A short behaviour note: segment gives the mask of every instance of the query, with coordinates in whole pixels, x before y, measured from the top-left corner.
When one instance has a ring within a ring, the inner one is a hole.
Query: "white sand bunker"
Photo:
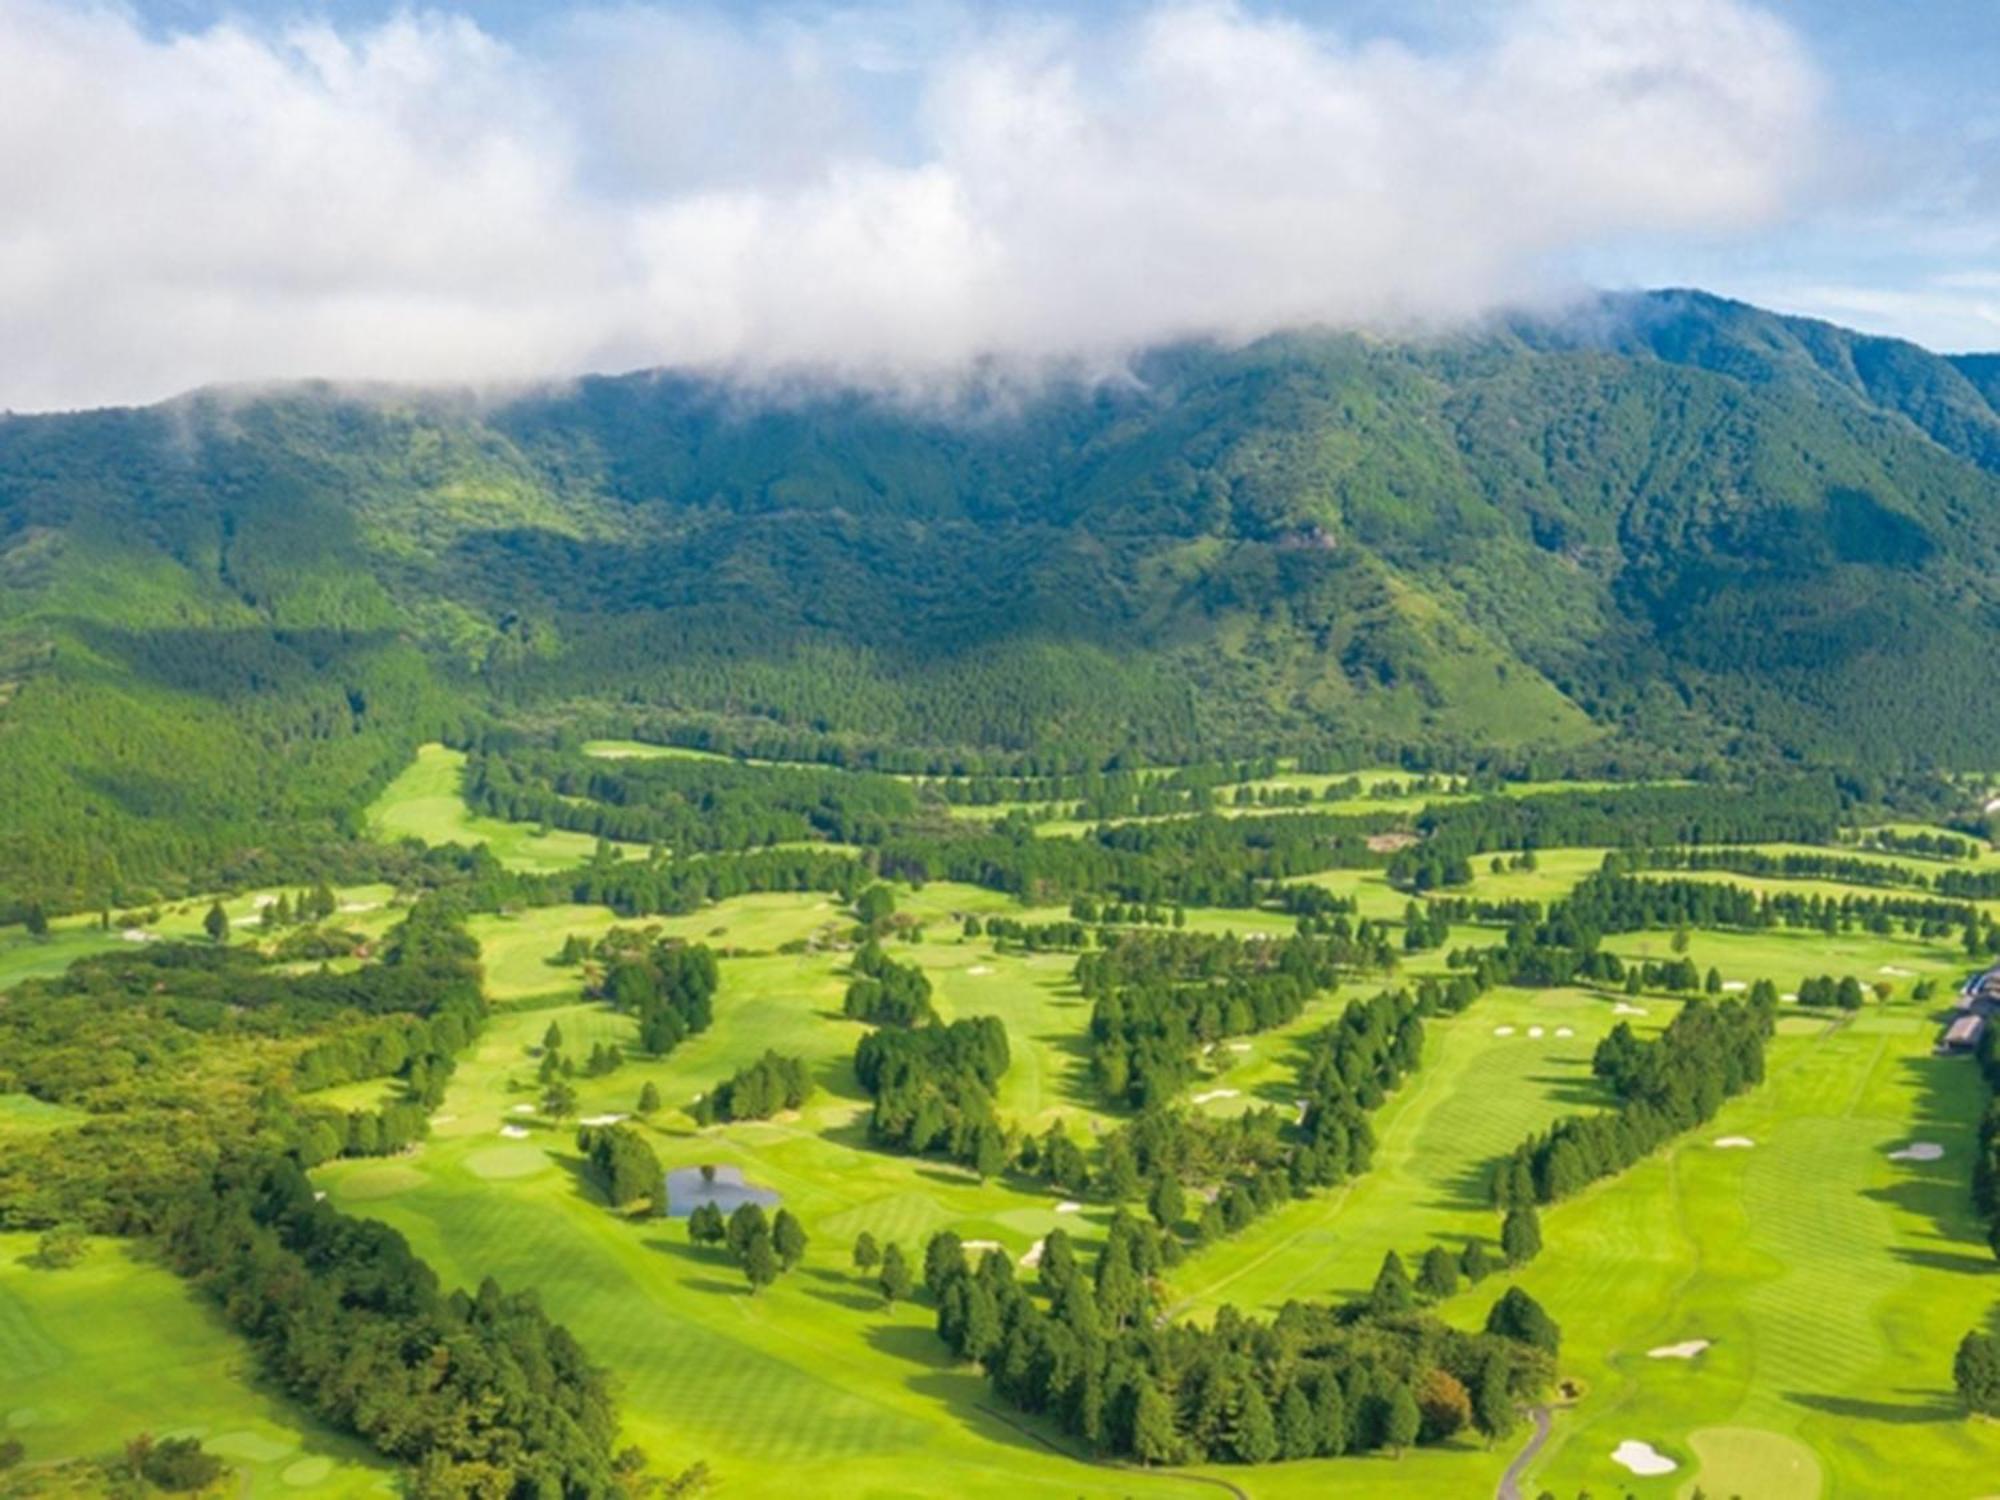
[[[1725,992],[1741,992],[1747,990],[1748,986],[1746,982],[1738,980],[1732,980],[1722,982],[1721,989]]]
[[[993,970],[991,966],[981,964],[969,967],[966,972],[969,976],[982,977],[992,974]]]
[[[987,1239],[970,1239],[962,1241],[962,1249],[969,1254],[975,1254],[1002,1248],[998,1241]]]
[[[605,1113],[581,1118],[578,1124],[588,1127],[601,1127],[624,1122],[629,1117],[625,1114],[621,1113]]]
[[[1511,1025],[1499,1025],[1494,1027],[1493,1034],[1500,1037],[1508,1037],[1515,1034],[1516,1028]]]
[[[1910,977],[1914,971],[1892,964],[1885,964],[1880,967],[1879,972],[1894,977]]]
[[[1545,1034],[1544,1027],[1537,1025],[1527,1028],[1527,1036],[1532,1039],[1541,1039]]]
[[[1235,1041],[1226,1044],[1229,1051],[1241,1053],[1249,1053],[1252,1049],[1252,1044],[1245,1041]]]
[[[135,943],[144,943],[160,941],[160,934],[136,928],[129,928],[122,931],[121,936],[124,941]]]
[[[1676,1467],[1675,1462],[1659,1452],[1649,1443],[1633,1439],[1625,1439],[1611,1454],[1612,1460],[1636,1475],[1644,1477],[1659,1476],[1673,1471]]]
[[[1786,992],[1780,995],[1781,1002],[1797,1004],[1799,999],[1797,992]]]
[[[531,1103],[520,1103],[511,1107],[510,1112],[518,1115],[534,1113],[536,1107]]]
[[[1613,1013],[1619,1015],[1645,1015],[1646,1011],[1644,1007],[1633,1005],[1623,1002],[1619,1002],[1614,1005]]]
[[[1692,1359],[1706,1350],[1711,1344],[1710,1340],[1699,1338],[1653,1348],[1647,1351],[1647,1357],[1653,1359],[1676,1359],[1683,1360]]]
[[[1038,1267],[1042,1260],[1044,1253],[1046,1240],[1038,1240],[1029,1250],[1020,1257],[1019,1264],[1022,1268],[1031,1269]]]
[[[1560,1026],[1556,1028],[1554,1035],[1560,1039],[1565,1039],[1572,1038],[1575,1034],[1573,1029],[1567,1026]]]
[[[1944,1149],[1940,1144],[1932,1142],[1914,1142],[1909,1145],[1889,1153],[1890,1160],[1913,1161],[1936,1161],[1943,1157]]]
[[[1081,1212],[1083,1207],[1082,1203],[1072,1200],[1065,1200],[1056,1204],[1054,1211],[1059,1214],[1069,1214]]]
[[[1192,1102],[1198,1105],[1218,1100],[1239,1097],[1239,1090],[1228,1088],[1220,1088],[1203,1092],[1193,1096]]]
[[[506,1125],[501,1128],[499,1133],[502,1137],[510,1139],[524,1139],[530,1136],[530,1131],[523,1127],[512,1125]]]
[[[1754,1147],[1755,1143],[1753,1139],[1745,1136],[1733,1135],[1717,1138],[1713,1143],[1715,1147],[1723,1149],[1745,1149]]]

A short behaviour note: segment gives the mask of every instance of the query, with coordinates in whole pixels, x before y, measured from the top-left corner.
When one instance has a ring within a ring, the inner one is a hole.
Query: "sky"
[[[160,399],[200,384],[312,378],[489,384],[665,364],[746,380],[823,378],[929,392],[992,370],[1116,373],[1135,350],[1177,338],[1243,339],[1301,324],[1417,334],[1463,326],[1504,308],[1559,308],[1595,289],[1691,285],[1951,351],[2000,347],[2000,2],[1979,0],[1115,0],[1037,8],[956,0],[337,3],[333,0],[0,0],[0,408],[36,410]]]

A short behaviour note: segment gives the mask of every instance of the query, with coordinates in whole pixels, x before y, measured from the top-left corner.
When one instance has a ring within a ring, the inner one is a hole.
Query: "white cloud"
[[[798,366],[872,382],[945,378],[976,358],[1114,360],[1137,345],[1191,333],[1238,338],[1303,321],[1398,327],[1446,322],[1558,286],[1567,256],[1611,237],[1729,234],[1770,222],[1811,167],[1819,84],[1799,43],[1782,24],[1739,0],[1533,0],[1501,10],[1484,39],[1426,53],[1220,4],[1171,4],[1088,25],[1049,16],[992,21],[933,5],[758,13],[748,20],[691,8],[597,10],[518,43],[497,40],[463,17],[423,13],[350,34],[311,24],[271,33],[234,25],[160,38],[114,9],[0,0],[0,403],[25,408],[157,397],[206,380],[289,377],[502,380],[644,364],[696,365],[760,374]]]

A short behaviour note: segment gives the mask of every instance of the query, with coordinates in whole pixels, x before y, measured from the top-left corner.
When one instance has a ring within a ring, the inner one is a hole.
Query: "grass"
[[[193,1435],[236,1468],[242,1494],[352,1496],[396,1493],[393,1472],[358,1443],[316,1426],[296,1405],[254,1377],[250,1352],[213,1309],[173,1274],[140,1260],[122,1242],[95,1241],[82,1264],[57,1272],[30,1266],[33,1235],[0,1234],[0,1430],[25,1444],[28,1465],[61,1458],[113,1456],[128,1437]]]
[[[413,838],[428,844],[487,845],[504,867],[526,873],[548,873],[571,868],[590,859],[598,843],[594,836],[562,830],[539,831],[532,825],[477,815],[465,804],[460,789],[466,754],[432,742],[420,747],[414,760],[387,786],[366,811],[366,824],[375,837],[391,840]],[[615,844],[623,855],[646,855],[643,845]]]

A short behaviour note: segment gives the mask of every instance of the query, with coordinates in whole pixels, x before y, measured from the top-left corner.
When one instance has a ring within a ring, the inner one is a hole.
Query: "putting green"
[[[1823,1475],[1816,1455],[1802,1443],[1777,1433],[1754,1428],[1726,1427],[1697,1430],[1688,1438],[1699,1465],[1696,1477],[1680,1492],[1683,1500],[1699,1490],[1710,1496],[1754,1496],[1761,1500],[1815,1500],[1822,1493]]]

